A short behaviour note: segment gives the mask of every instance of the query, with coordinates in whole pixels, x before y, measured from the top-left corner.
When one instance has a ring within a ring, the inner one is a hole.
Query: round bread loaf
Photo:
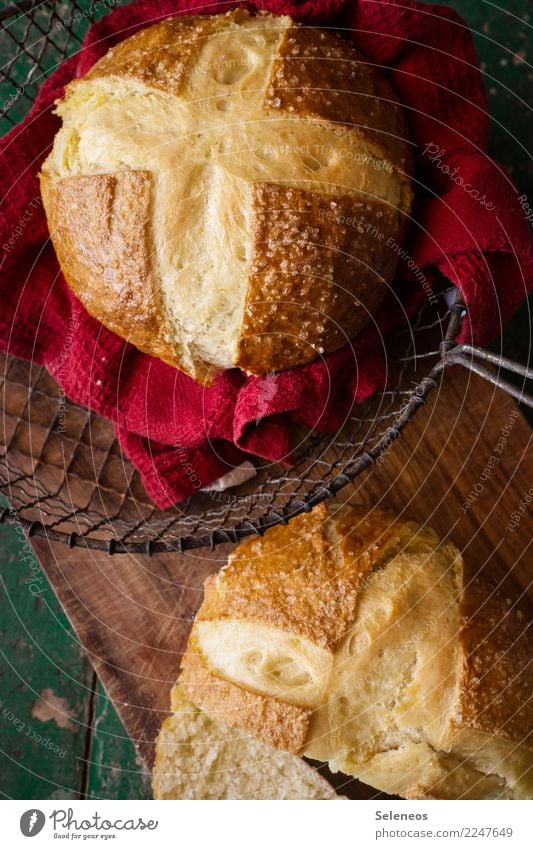
[[[531,669],[531,629],[518,601],[503,597],[478,579],[466,580],[461,555],[453,545],[440,543],[434,532],[375,510],[369,515],[350,507],[330,515],[323,504],[289,524],[268,530],[263,539],[251,539],[238,546],[223,571],[206,582],[204,602],[195,620],[180,677],[187,697],[209,714],[231,726],[243,728],[269,745],[328,762],[331,770],[347,773],[385,792],[412,798],[531,798],[533,794],[533,679]]]
[[[56,110],[64,121],[41,173],[41,192],[53,244],[68,285],[90,313],[118,335],[208,385],[221,370],[236,366],[253,375],[289,368],[341,347],[365,326],[382,301],[395,272],[406,219],[411,207],[411,157],[403,113],[389,84],[347,41],[332,33],[298,25],[288,18],[237,10],[224,15],[171,18],[141,31],[112,48],[85,76],[70,83]]]

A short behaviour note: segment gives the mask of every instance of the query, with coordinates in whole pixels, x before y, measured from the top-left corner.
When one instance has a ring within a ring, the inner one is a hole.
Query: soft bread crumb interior
[[[127,79],[110,77],[75,81],[57,110],[64,124],[42,169],[54,177],[113,172],[124,168],[146,170],[153,174],[153,217],[150,223],[155,269],[174,336],[170,337],[189,364],[199,358],[219,368],[230,368],[236,360],[250,270],[253,223],[252,210],[252,183],[270,181],[327,194],[341,194],[383,199],[397,207],[407,203],[399,176],[354,133],[331,124],[266,110],[262,105],[278,45],[291,22],[288,17],[261,16],[221,19],[219,30],[203,41],[178,98]]]
[[[293,799],[337,799],[333,789],[313,769],[297,756],[269,747],[244,732],[212,719],[183,696],[178,685],[173,691],[172,697],[174,714],[164,720],[156,745],[156,758],[152,781],[155,799],[193,799],[197,800],[234,799],[288,800]]]
[[[438,798],[515,798],[533,778],[525,776],[530,759],[516,744],[468,729],[459,729],[455,721],[462,676],[461,615],[461,563],[453,546],[437,545],[433,534],[420,533],[380,571],[375,572],[360,598],[356,621],[338,649],[329,685],[327,703],[313,715],[305,755],[330,761],[330,769],[351,775],[388,793],[408,796],[432,795]]]
[[[258,693],[273,696],[289,703],[312,708],[321,704],[333,664],[333,656],[331,652],[318,646],[306,638],[260,623],[247,620],[198,621],[194,627],[195,642],[212,672],[232,682]]]
[[[377,752],[393,748],[407,741],[419,742],[424,736],[435,748],[441,744],[458,688],[458,646],[456,636],[460,627],[458,593],[452,549],[434,548],[431,540],[418,535],[383,568],[373,573],[360,597],[355,621],[338,648],[328,690],[329,701],[323,716],[317,715],[312,735],[318,737],[322,724],[334,730],[328,744],[341,758],[344,752],[355,763],[364,763]]]
[[[360,597],[355,621],[338,648],[328,690],[328,703],[313,716],[307,752],[318,758],[323,752],[334,753],[335,768],[354,774],[367,767],[375,756],[409,743],[427,742],[436,748],[442,745],[459,686],[458,633],[460,626],[458,587],[453,548],[434,548],[435,539],[421,534],[415,537],[380,570],[373,573]]]

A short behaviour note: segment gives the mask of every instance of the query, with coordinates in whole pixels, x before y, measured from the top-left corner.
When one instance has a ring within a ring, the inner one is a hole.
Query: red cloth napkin
[[[291,461],[291,427],[295,422],[324,431],[335,431],[357,403],[385,385],[387,371],[384,338],[392,327],[405,320],[425,295],[417,265],[431,284],[436,266],[462,290],[470,312],[462,336],[483,344],[496,335],[531,287],[533,276],[532,237],[515,189],[503,169],[487,157],[485,150],[489,122],[483,90],[469,31],[458,16],[448,8],[402,0],[267,0],[243,4],[220,2],[202,5],[192,0],[142,0],[112,12],[89,30],[82,52],[64,62],[44,84],[29,116],[0,141],[0,186],[4,204],[0,221],[1,269],[0,346],[14,355],[44,363],[70,398],[113,420],[122,446],[141,473],[147,490],[158,507],[169,506],[219,477],[250,454],[271,461]],[[69,291],[61,275],[48,236],[36,176],[60,124],[51,107],[71,77],[82,75],[109,47],[143,26],[174,14],[222,12],[237,5],[287,14],[304,23],[339,27],[369,59],[388,74],[407,111],[417,164],[417,194],[410,239],[394,290],[373,323],[352,345],[307,366],[266,378],[247,377],[237,369],[221,374],[211,389],[200,388],[192,379],[126,344],[89,316]]]

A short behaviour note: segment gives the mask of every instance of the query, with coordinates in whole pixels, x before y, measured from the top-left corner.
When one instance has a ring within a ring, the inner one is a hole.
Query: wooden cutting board
[[[449,537],[462,550],[469,569],[485,571],[493,581],[527,593],[532,584],[530,515],[520,507],[531,488],[531,430],[511,399],[469,372],[456,370],[446,374],[441,385],[383,459],[340,493],[338,500],[385,506],[420,522],[427,522],[443,537]],[[170,688],[177,678],[181,657],[194,615],[201,602],[203,579],[223,565],[231,546],[182,555],[138,556],[108,554],[75,549],[33,538],[32,545],[73,626],[146,765],[152,764],[154,739],[168,708]],[[355,796],[368,797],[373,791],[354,781],[352,791]]]

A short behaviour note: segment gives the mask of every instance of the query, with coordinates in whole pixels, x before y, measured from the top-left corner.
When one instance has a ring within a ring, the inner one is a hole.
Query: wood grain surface
[[[531,586],[531,524],[527,509],[515,528],[511,527],[530,488],[531,430],[512,401],[500,392],[467,372],[456,370],[446,374],[440,387],[383,459],[340,494],[338,500],[367,504],[369,508],[379,503],[422,523],[427,522],[444,538],[449,537],[463,551],[467,566],[473,573],[482,570],[496,583],[503,583],[512,592],[527,592]],[[194,615],[201,602],[204,577],[223,566],[230,546],[183,555],[173,554],[153,557],[120,555],[110,558],[108,554],[75,550],[37,538],[31,542],[39,560],[145,764],[151,765],[155,735],[168,707],[170,689],[178,674],[180,660]],[[354,795],[369,796],[369,789],[359,785]]]

